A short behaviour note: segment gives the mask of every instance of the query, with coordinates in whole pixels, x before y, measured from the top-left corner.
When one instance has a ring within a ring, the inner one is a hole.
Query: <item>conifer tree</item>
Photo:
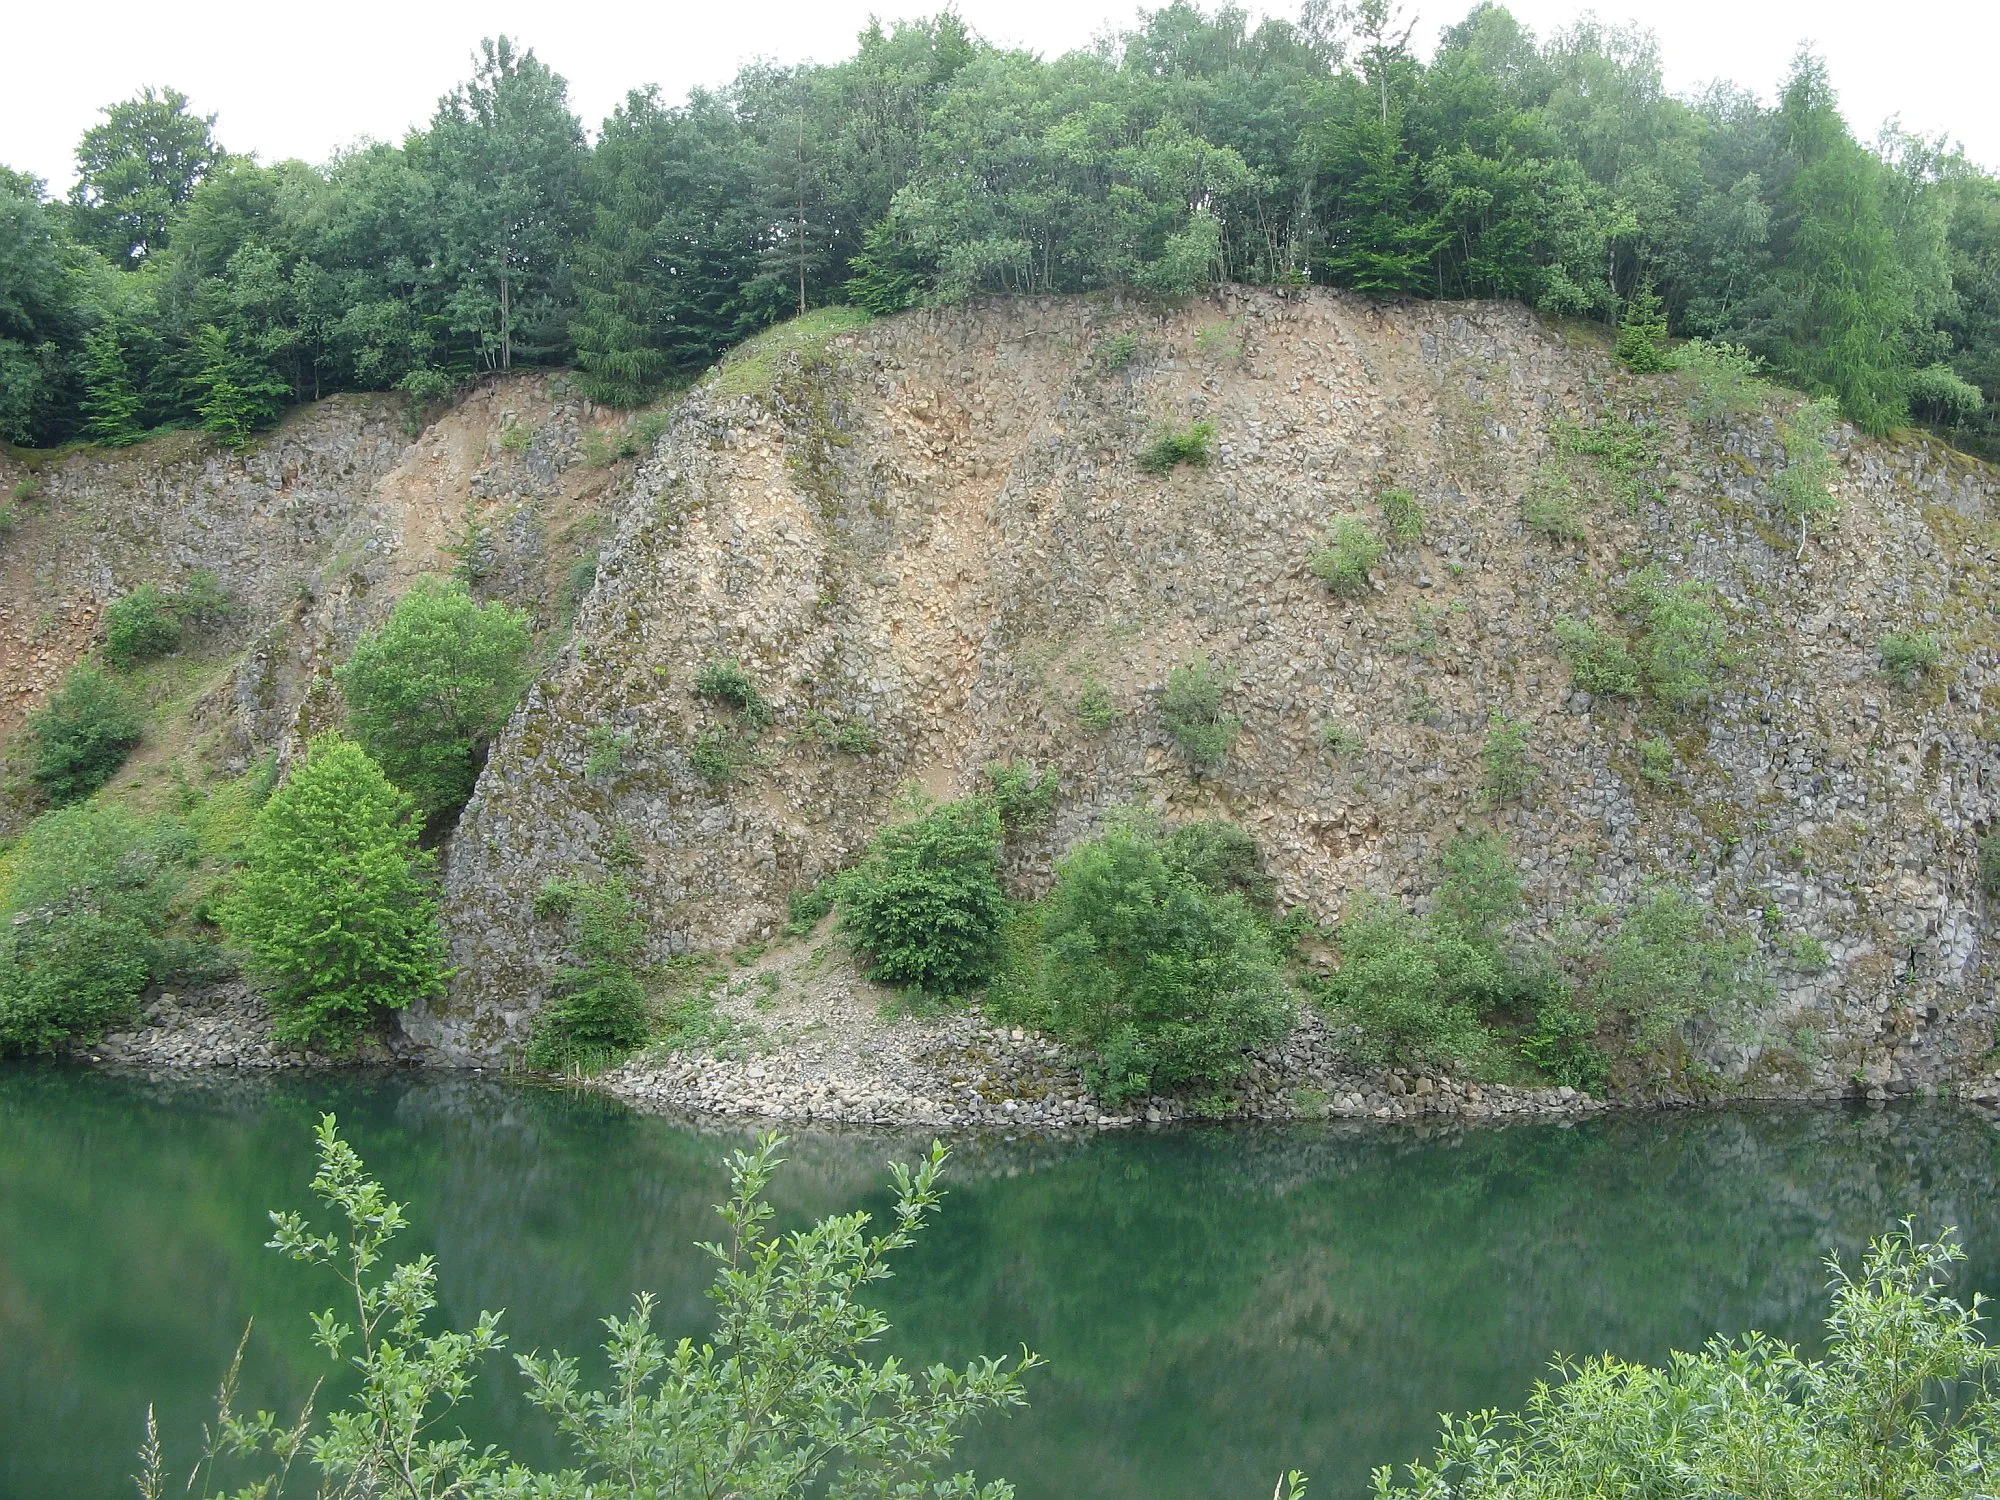
[[[114,328],[103,326],[90,333],[85,350],[83,411],[86,417],[83,434],[92,441],[109,446],[127,446],[144,436],[141,399],[134,389],[122,344]]]

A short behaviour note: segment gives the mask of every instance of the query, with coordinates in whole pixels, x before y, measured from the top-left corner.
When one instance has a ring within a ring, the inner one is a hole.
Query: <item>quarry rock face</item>
[[[1054,821],[1009,858],[1016,893],[1045,889],[1060,854],[1122,806],[1239,821],[1256,835],[1285,902],[1329,920],[1364,890],[1421,904],[1435,883],[1438,847],[1463,827],[1500,829],[1521,863],[1535,927],[1556,936],[1675,884],[1753,933],[1777,985],[1770,1004],[1704,1029],[1702,1065],[1748,1091],[1903,1090],[1966,1073],[1994,1042],[1993,916],[1976,865],[2000,795],[2000,649],[1993,606],[2000,547],[1996,476],[1930,441],[1835,439],[1837,522],[1802,543],[1772,489],[1786,456],[1777,425],[1797,396],[1718,426],[1693,424],[1681,377],[1626,374],[1588,331],[1553,327],[1513,304],[1375,304],[1315,289],[1242,291],[1168,310],[1105,299],[1016,300],[913,313],[789,352],[739,357],[688,394],[652,453],[600,501],[612,530],[571,638],[499,740],[447,852],[445,912],[459,974],[447,998],[405,1015],[410,1043],[438,1061],[493,1060],[519,1046],[563,959],[561,930],[533,910],[546,881],[626,867],[644,898],[658,956],[760,942],[787,919],[787,897],[851,861],[909,799],[976,792],[993,761],[1055,770],[1062,783]],[[1713,698],[1676,718],[1582,691],[1556,648],[1559,615],[1616,625],[1626,583],[1645,565],[1706,586],[1729,636]],[[1172,668],[1203,656],[1233,677],[1223,707],[1243,728],[1223,763],[1198,774],[1165,730],[1157,700]],[[1357,517],[1390,544],[1359,595],[1334,595],[1308,562],[1341,517]],[[1482,757],[1495,716],[1524,725],[1531,782],[1519,801],[1492,807]],[[1522,499],[1554,472],[1574,489],[1584,540],[1554,542],[1524,526]],[[1939,636],[1943,665],[1905,688],[1882,673],[1879,641],[1890,632]],[[773,709],[768,726],[696,688],[704,667],[738,662]],[[1153,437],[1212,423],[1212,461],[1151,473],[1137,459]],[[1422,538],[1393,541],[1380,496],[1408,490],[1421,510]],[[1593,456],[1578,431],[1630,439]]]

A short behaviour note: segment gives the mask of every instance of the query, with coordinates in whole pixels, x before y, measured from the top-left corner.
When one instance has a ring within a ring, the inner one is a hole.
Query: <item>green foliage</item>
[[[193,348],[200,366],[192,381],[196,397],[194,407],[204,429],[226,448],[242,449],[255,431],[275,423],[292,391],[257,351],[245,348],[227,331],[210,323],[198,332]]]
[[[1075,710],[1077,719],[1088,731],[1101,732],[1110,728],[1118,722],[1120,714],[1108,688],[1102,683],[1093,678],[1085,681],[1080,691]]]
[[[983,771],[989,787],[987,795],[999,817],[1004,833],[1010,837],[1025,831],[1044,826],[1052,820],[1061,782],[1053,768],[1037,773],[1034,767],[997,762],[988,762]]]
[[[1337,596],[1358,597],[1368,592],[1371,571],[1380,561],[1385,549],[1380,537],[1363,521],[1355,517],[1342,517],[1335,521],[1323,545],[1308,556],[1308,566]]]
[[[1587,535],[1581,517],[1578,496],[1567,470],[1559,463],[1545,463],[1538,470],[1522,500],[1522,519],[1530,531],[1559,543],[1582,543]]]
[[[1641,778],[1654,787],[1666,787],[1672,783],[1676,766],[1676,757],[1673,745],[1666,738],[1655,736],[1640,742],[1638,749],[1638,771]]]
[[[1668,330],[1668,322],[1662,302],[1649,279],[1642,283],[1625,307],[1614,349],[1616,357],[1637,373],[1656,373],[1670,367],[1670,358],[1663,346]]]
[[[1363,895],[1352,900],[1335,933],[1340,966],[1319,985],[1319,999],[1336,1020],[1355,1028],[1347,1045],[1363,1061],[1446,1062],[1484,1057],[1489,1045],[1479,1014],[1503,998],[1506,982],[1494,954],[1450,925],[1414,917],[1381,898]]]
[[[537,914],[560,915],[566,923],[574,959],[562,968],[549,997],[535,1017],[525,1055],[528,1066],[548,1071],[595,1071],[618,1062],[645,1041],[652,1021],[649,999],[638,970],[648,935],[626,874],[614,872],[597,879],[552,882],[537,896]]]
[[[600,724],[593,727],[588,737],[590,751],[585,764],[585,776],[592,779],[603,779],[613,776],[621,768],[632,745],[631,735],[608,724]]]
[[[693,686],[695,693],[726,705],[735,711],[743,725],[754,732],[766,729],[775,721],[775,713],[755,681],[735,660],[721,660],[705,665],[696,676]]]
[[[977,1359],[958,1372],[940,1365],[912,1375],[895,1359],[872,1360],[890,1325],[867,1296],[938,1209],[947,1151],[939,1144],[914,1168],[891,1166],[889,1227],[872,1235],[867,1212],[834,1215],[796,1233],[776,1234],[767,1195],[784,1141],[772,1134],[730,1159],[731,1194],[719,1210],[726,1241],[700,1247],[715,1263],[716,1328],[711,1342],[670,1344],[653,1331],[654,1298],[639,1293],[629,1317],[605,1319],[611,1389],[587,1389],[579,1362],[559,1353],[516,1356],[528,1398],[573,1448],[572,1466],[539,1473],[440,1425],[471,1395],[480,1360],[505,1348],[499,1313],[480,1312],[471,1331],[432,1331],[440,1299],[432,1256],[385,1266],[386,1249],[410,1221],[324,1115],[312,1188],[336,1220],[323,1232],[294,1212],[274,1212],[272,1248],[296,1261],[335,1272],[341,1305],[314,1316],[313,1343],[356,1383],[346,1403],[319,1415],[310,1397],[295,1425],[232,1411],[237,1365],[224,1377],[218,1419],[186,1484],[170,1484],[150,1420],[137,1483],[141,1500],[212,1490],[218,1460],[268,1465],[270,1472],[240,1495],[276,1496],[295,1462],[314,1466],[324,1494],[438,1500],[475,1496],[576,1500],[619,1494],[686,1500],[722,1495],[798,1500],[811,1496],[932,1496],[963,1500],[1011,1500],[1011,1486],[946,1471],[963,1428],[1025,1405],[1021,1379],[1042,1362],[1024,1349],[1015,1360]]]
[[[1658,429],[1651,423],[1634,423],[1612,415],[1588,426],[1559,421],[1555,426],[1559,456],[1566,458],[1580,455],[1592,458],[1619,500],[1634,514],[1644,500],[1659,499],[1660,489],[1656,476],[1664,458],[1658,444]]]
[[[1527,757],[1530,735],[1528,726],[1495,710],[1490,717],[1488,737],[1482,750],[1482,792],[1489,806],[1498,807],[1522,801],[1535,780],[1535,772]]]
[[[1639,666],[1623,636],[1592,622],[1561,614],[1553,623],[1560,652],[1571,669],[1576,686],[1587,693],[1636,699],[1641,689]]]
[[[1138,336],[1128,330],[1105,335],[1097,340],[1092,349],[1092,358],[1106,372],[1121,372],[1130,365],[1139,351]]]
[[[1790,958],[1796,967],[1806,972],[1816,973],[1825,971],[1832,963],[1830,950],[1823,941],[1809,934],[1796,934],[1789,945]]]
[[[941,994],[962,994],[987,982],[1001,958],[1001,930],[1009,911],[999,878],[1002,827],[1000,814],[987,798],[973,798],[934,806],[882,831],[841,889],[841,929],[862,958],[865,972],[879,983]]]
[[[1227,755],[1241,731],[1241,719],[1222,713],[1223,698],[1237,680],[1232,668],[1214,663],[1205,654],[1172,669],[1159,701],[1162,717],[1170,737],[1182,748],[1197,771],[1218,765]]]
[[[1759,361],[1743,346],[1692,338],[1673,353],[1671,368],[1681,373],[1694,390],[1689,412],[1695,422],[1711,428],[1760,408],[1763,396]]]
[[[1997,1357],[1982,1333],[1979,1300],[1966,1307],[1946,1294],[1952,1267],[1964,1254],[1949,1238],[1921,1244],[1908,1222],[1872,1244],[1856,1277],[1833,1262],[1826,1353],[1815,1360],[1760,1333],[1710,1341],[1699,1353],[1678,1353],[1661,1369],[1609,1357],[1557,1362],[1555,1380],[1537,1384],[1522,1414],[1503,1417],[1491,1410],[1446,1420],[1433,1461],[1411,1465],[1401,1486],[1386,1467],[1375,1475],[1376,1500],[1445,1500],[1449,1496],[1507,1496],[1511,1500],[1564,1500],[1583,1495],[1642,1495],[1669,1500],[1725,1495],[1750,1500],[1972,1496],[1983,1492],[2000,1443],[2000,1407],[1992,1389]]]
[[[1725,660],[1726,627],[1709,601],[1709,589],[1695,581],[1670,582],[1656,564],[1638,572],[1627,585],[1628,609],[1638,624],[1634,653],[1646,692],[1670,712],[1689,712],[1707,704]]]
[[[412,587],[382,626],[361,636],[351,660],[338,672],[355,738],[397,786],[411,795],[427,818],[440,819],[455,813],[469,799],[488,743],[501,730],[527,684],[529,635],[526,616],[499,603],[477,605],[461,584],[426,577]]]
[[[1276,882],[1266,873],[1262,853],[1253,836],[1239,825],[1221,820],[1199,820],[1179,826],[1157,841],[1160,857],[1169,869],[1188,875],[1213,895],[1237,895],[1259,913],[1269,912],[1276,900]]]
[[[1807,529],[1829,521],[1839,513],[1840,505],[1828,487],[1835,471],[1827,434],[1838,413],[1834,402],[1824,399],[1806,403],[1780,425],[1780,436],[1786,448],[1787,464],[1776,476],[1775,487],[1787,516],[1800,525],[1802,537]]]
[[[313,741],[304,760],[258,812],[241,876],[222,909],[223,926],[273,996],[280,1036],[342,1049],[378,1016],[441,992],[449,976],[431,876],[436,858],[418,844],[419,826],[409,802],[360,746],[329,732]]]
[[[723,788],[739,780],[752,760],[752,751],[737,734],[720,727],[712,727],[701,732],[686,751],[690,765],[713,788]]]
[[[1757,962],[1755,942],[1748,935],[1727,930],[1713,914],[1682,890],[1663,888],[1652,890],[1624,920],[1603,950],[1587,983],[1590,998],[1601,1013],[1622,1025],[1636,1052],[1655,1052],[1680,1028],[1699,1017],[1735,1012],[1766,996],[1767,983]]]
[[[1229,1081],[1244,1071],[1244,1052],[1270,1046],[1289,1032],[1296,1008],[1267,931],[1239,890],[1243,879],[1262,880],[1261,862],[1250,870],[1243,851],[1249,836],[1211,824],[1163,840],[1149,827],[1127,823],[1075,847],[1058,866],[1055,885],[1032,919],[1036,942],[1016,979],[1027,1012],[1055,1036],[1094,1055],[1085,1073],[1095,1092],[1109,1101],[1186,1085]]]
[[[139,708],[118,682],[87,661],[72,669],[59,689],[43,708],[29,715],[27,725],[33,737],[28,775],[50,806],[60,807],[87,797],[111,779],[143,738]]]
[[[1598,1021],[1590,1011],[1573,1003],[1566,991],[1558,991],[1535,1010],[1533,1030],[1521,1039],[1521,1051],[1553,1084],[1575,1088],[1587,1094],[1601,1095],[1610,1075],[1610,1060],[1598,1042]]]
[[[1141,450],[1137,459],[1142,471],[1155,476],[1164,476],[1182,464],[1203,468],[1211,461],[1215,430],[1212,422],[1200,420],[1179,429],[1165,428],[1157,432]]]
[[[51,1051],[68,1042],[91,1043],[108,1029],[131,1019],[145,986],[175,965],[179,949],[163,934],[195,850],[185,827],[163,820],[146,821],[115,805],[81,805],[46,814],[31,824],[12,856],[13,876],[0,896],[0,1053]]]
[[[116,599],[105,610],[105,656],[115,667],[126,668],[137,662],[165,655],[177,648],[181,637],[181,625],[165,594],[155,584],[146,583]]]
[[[1365,741],[1359,732],[1341,721],[1329,720],[1320,726],[1318,735],[1321,746],[1331,757],[1340,758],[1357,753],[1364,747]]]
[[[230,599],[211,572],[201,571],[191,575],[181,589],[169,591],[147,582],[114,600],[105,610],[105,658],[120,669],[173,652],[179,646],[185,626],[212,623],[230,608]]]
[[[1379,498],[1390,537],[1399,545],[1409,546],[1421,542],[1425,534],[1425,516],[1413,493],[1403,488],[1390,488],[1382,491]]]
[[[1981,887],[1989,898],[2000,898],[2000,834],[1992,834],[1980,838],[1977,845],[1977,868]]]
[[[844,871],[825,876],[809,888],[792,891],[788,897],[788,936],[802,936],[812,931],[837,905],[842,892]]]
[[[1879,643],[1880,659],[1883,671],[1901,686],[1907,688],[1936,672],[1943,662],[1943,645],[1934,633],[1889,633],[1882,636]]]
[[[1962,378],[1948,364],[1936,363],[1911,373],[1908,380],[1908,401],[1914,415],[1946,427],[1959,427],[1972,422],[1985,409],[1985,399],[1979,387]]]
[[[525,453],[531,447],[536,434],[536,428],[516,421],[510,421],[504,424],[500,437],[500,445],[503,451],[512,454]]]

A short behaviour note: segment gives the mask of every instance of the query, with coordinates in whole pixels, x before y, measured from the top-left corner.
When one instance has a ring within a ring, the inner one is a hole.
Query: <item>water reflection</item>
[[[1555,1349],[1656,1359],[1721,1327],[1816,1340],[1829,1250],[1848,1256],[1905,1211],[1927,1228],[1958,1224],[1971,1252],[1968,1286],[2000,1291],[2000,1215],[1993,1202],[1994,1130],[1972,1114],[1934,1105],[1875,1114],[1820,1110],[1635,1117],[1464,1132],[1317,1127],[1208,1130],[1063,1143],[981,1140],[960,1145],[943,1220],[883,1292],[901,1354],[954,1362],[1028,1343],[1052,1361],[1031,1383],[1032,1412],[973,1435],[967,1459],[1015,1481],[1024,1500],[1086,1495],[1149,1500],[1264,1494],[1281,1465],[1309,1468],[1322,1495],[1359,1494],[1372,1464],[1408,1458],[1429,1438],[1436,1411],[1517,1402]],[[410,1245],[437,1251],[451,1319],[502,1306],[516,1347],[593,1348],[600,1317],[650,1287],[674,1332],[706,1328],[708,1268],[691,1243],[713,1235],[723,1153],[748,1135],[649,1120],[602,1101],[491,1080],[360,1074],[274,1080],[147,1080],[42,1068],[0,1070],[0,1497],[122,1495],[148,1400],[184,1454],[247,1316],[257,1315],[245,1402],[283,1409],[322,1372],[304,1330],[328,1290],[262,1248],[269,1206],[304,1206],[312,1119],[332,1108],[394,1193],[416,1205]],[[884,1206],[881,1163],[922,1143],[864,1134],[800,1138],[775,1197],[791,1223],[860,1201]],[[484,1383],[472,1432],[546,1463],[559,1453],[505,1368]]]

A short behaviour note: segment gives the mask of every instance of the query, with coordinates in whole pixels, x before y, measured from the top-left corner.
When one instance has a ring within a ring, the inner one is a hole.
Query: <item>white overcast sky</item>
[[[653,82],[676,99],[692,85],[724,82],[745,60],[839,60],[867,18],[928,15],[942,6],[922,0],[659,0],[645,5],[567,0],[337,0],[317,5],[209,0],[6,0],[0,17],[0,162],[44,177],[58,194],[71,180],[73,144],[101,106],[148,84],[172,84],[217,118],[222,143],[267,162],[293,156],[316,162],[361,137],[395,140],[462,76],[480,36],[505,32],[531,47],[569,81],[575,109],[593,129],[628,87]],[[1595,11],[1606,22],[1636,22],[1658,34],[1670,89],[1684,93],[1720,76],[1769,97],[1799,42],[1810,41],[1827,57],[1848,118],[1865,139],[1891,114],[1922,133],[1946,132],[1989,168],[2000,166],[2000,0],[1604,0]],[[958,0],[957,11],[986,38],[1054,55],[1132,21],[1136,8],[1108,0]],[[1587,7],[1562,0],[1517,0],[1508,7],[1540,34],[1574,20]],[[1470,0],[1419,0],[1419,37],[1426,45],[1465,13]],[[1252,12],[1293,15],[1298,0],[1273,0]]]

